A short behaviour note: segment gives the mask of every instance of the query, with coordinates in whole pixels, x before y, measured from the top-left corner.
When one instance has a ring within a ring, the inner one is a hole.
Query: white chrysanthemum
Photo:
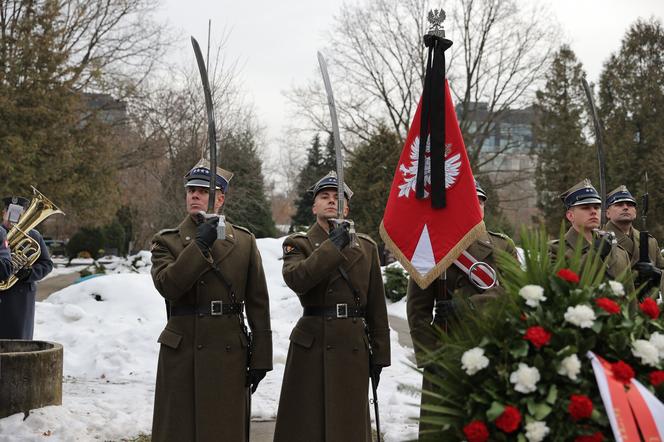
[[[659,357],[660,359],[664,359],[664,335],[659,333],[660,332],[656,332],[651,335],[649,342],[658,350]]]
[[[609,286],[614,294],[618,296],[625,296],[625,290],[623,284],[617,281],[609,280],[611,281],[608,281]]]
[[[539,306],[539,303],[544,301],[547,299],[544,295],[544,288],[538,285],[526,285],[520,289],[519,294],[521,297],[525,299],[528,306],[535,307]]]
[[[569,322],[581,328],[588,328],[592,327],[596,318],[595,314],[592,308],[586,305],[578,305],[574,307],[568,307],[564,315],[565,321]]]
[[[534,421],[529,423],[525,427],[526,433],[525,435],[528,441],[529,442],[541,442],[551,431],[544,421]]]
[[[579,359],[575,353],[573,355],[566,357],[562,360],[557,372],[561,375],[566,376],[570,379],[575,381],[577,380],[577,376],[580,372],[581,367],[581,363]]]
[[[656,366],[660,360],[658,348],[650,342],[646,340],[635,340],[632,344],[632,354],[636,357],[640,358],[643,364],[652,366]]]
[[[510,374],[510,382],[515,384],[515,390],[524,394],[536,391],[536,385],[540,378],[540,373],[536,367],[530,367],[523,363],[519,363],[519,368]]]
[[[467,351],[463,354],[461,359],[462,367],[468,375],[473,375],[479,371],[485,368],[489,365],[489,359],[484,356],[484,348],[476,347]]]

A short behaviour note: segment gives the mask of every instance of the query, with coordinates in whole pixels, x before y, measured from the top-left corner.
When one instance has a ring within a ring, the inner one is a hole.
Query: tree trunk
[[[0,418],[21,412],[27,413],[31,410],[49,405],[62,405],[63,346],[57,343],[40,341],[6,340],[0,340]]]

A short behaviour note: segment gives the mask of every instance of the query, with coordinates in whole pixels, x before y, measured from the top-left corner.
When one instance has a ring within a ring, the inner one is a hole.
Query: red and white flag
[[[445,208],[433,208],[431,201],[431,171],[430,148],[428,140],[424,168],[424,198],[416,199],[416,186],[419,160],[420,128],[422,99],[419,104],[409,131],[394,177],[380,229],[380,234],[386,245],[420,287],[425,288],[445,271],[485,230],[473,176],[452,101],[448,83],[445,79],[444,121],[445,125],[444,168]]]

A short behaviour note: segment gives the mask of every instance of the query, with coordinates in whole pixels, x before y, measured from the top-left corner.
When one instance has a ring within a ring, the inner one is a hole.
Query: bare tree
[[[556,45],[557,27],[551,22],[543,7],[515,0],[455,0],[448,8],[447,34],[455,42],[449,55],[449,79],[460,115],[461,127],[472,164],[476,171],[491,170],[497,157],[515,148],[517,143],[507,142],[487,150],[486,141],[494,136],[501,120],[512,108],[531,104],[537,80],[541,78]],[[328,57],[342,126],[348,140],[366,140],[382,123],[396,132],[403,143],[421,93],[426,56],[421,39],[429,26],[425,21],[428,4],[427,0],[367,0],[359,5],[343,4],[329,35]],[[326,101],[320,79],[314,78],[307,85],[292,89],[287,96],[294,106],[299,116],[303,116],[311,130],[323,130],[329,126],[325,105]],[[478,110],[480,105],[484,110],[480,117]]]

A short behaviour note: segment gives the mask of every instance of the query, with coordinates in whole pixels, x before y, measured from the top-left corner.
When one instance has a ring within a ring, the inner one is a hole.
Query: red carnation
[[[469,442],[486,442],[489,438],[489,433],[487,427],[482,421],[476,420],[464,426],[463,431],[468,441]]]
[[[593,405],[591,400],[585,395],[574,395],[574,394],[570,396],[570,403],[568,407],[568,411],[574,420],[578,420],[590,417],[592,413],[593,409]]]
[[[495,420],[496,427],[506,433],[511,433],[515,431],[519,428],[522,418],[520,413],[518,409],[512,406],[507,405],[504,410],[502,414]]]
[[[652,319],[657,319],[660,313],[659,308],[654,300],[650,298],[646,298],[643,302],[639,304],[641,311]]]
[[[556,275],[560,278],[566,281],[573,283],[578,283],[580,280],[579,276],[576,273],[569,269],[565,268],[559,270]]]
[[[604,310],[610,314],[616,314],[620,313],[621,309],[619,305],[614,301],[606,297],[602,297],[595,300],[595,304],[600,308]]]
[[[657,387],[664,382],[664,371],[662,370],[655,370],[657,371],[652,371],[649,375],[649,380],[652,385],[656,387]]]
[[[543,346],[548,344],[551,338],[551,333],[547,331],[547,330],[540,326],[532,326],[527,329],[525,334],[523,338],[529,341],[538,349]]]
[[[602,433],[600,432],[596,432],[595,434],[583,436],[579,436],[574,439],[574,442],[600,442],[604,441],[604,437]]]
[[[614,378],[618,381],[626,385],[630,384],[631,380],[635,375],[634,371],[630,365],[621,360],[612,364],[612,370]]]

